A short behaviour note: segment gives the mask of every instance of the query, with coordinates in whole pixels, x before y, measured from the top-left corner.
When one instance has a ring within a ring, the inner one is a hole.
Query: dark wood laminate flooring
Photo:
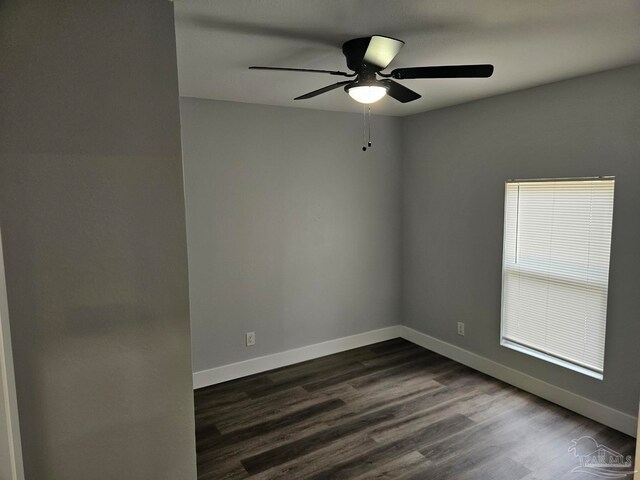
[[[201,389],[195,391],[198,480],[245,479],[339,479],[574,480],[599,478],[587,473],[571,472],[580,461],[569,449],[572,440],[587,436],[625,455],[633,455],[635,439],[403,340],[396,339]]]

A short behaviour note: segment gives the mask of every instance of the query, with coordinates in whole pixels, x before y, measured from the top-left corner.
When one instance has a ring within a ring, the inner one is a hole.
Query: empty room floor
[[[198,479],[406,479],[577,480],[598,478],[589,473],[571,472],[581,462],[571,449],[572,441],[586,436],[626,456],[634,453],[635,439],[401,339],[395,339],[197,390],[195,394]]]

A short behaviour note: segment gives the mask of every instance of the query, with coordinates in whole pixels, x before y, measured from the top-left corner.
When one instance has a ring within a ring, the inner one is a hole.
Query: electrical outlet
[[[254,346],[256,343],[255,332],[247,332],[246,335],[246,346]]]
[[[465,334],[465,324],[462,322],[458,322],[457,325],[457,331],[458,335],[464,336]]]

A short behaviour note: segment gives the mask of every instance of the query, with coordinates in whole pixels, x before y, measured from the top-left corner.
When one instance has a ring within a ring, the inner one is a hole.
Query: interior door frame
[[[8,434],[9,453],[11,464],[12,480],[24,480],[24,474],[16,392],[13,360],[7,295],[1,232],[0,233],[0,361],[0,394],[4,396],[5,414],[7,421],[7,432],[0,432],[0,435]]]

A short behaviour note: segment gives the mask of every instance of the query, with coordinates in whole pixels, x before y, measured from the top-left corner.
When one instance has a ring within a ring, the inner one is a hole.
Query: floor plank
[[[201,389],[195,391],[196,444],[198,455],[198,480],[354,479],[359,480],[455,479],[460,480],[580,480],[584,474],[570,472],[579,460],[567,450],[573,439],[588,436],[625,455],[634,454],[634,439],[401,339],[395,339]]]

